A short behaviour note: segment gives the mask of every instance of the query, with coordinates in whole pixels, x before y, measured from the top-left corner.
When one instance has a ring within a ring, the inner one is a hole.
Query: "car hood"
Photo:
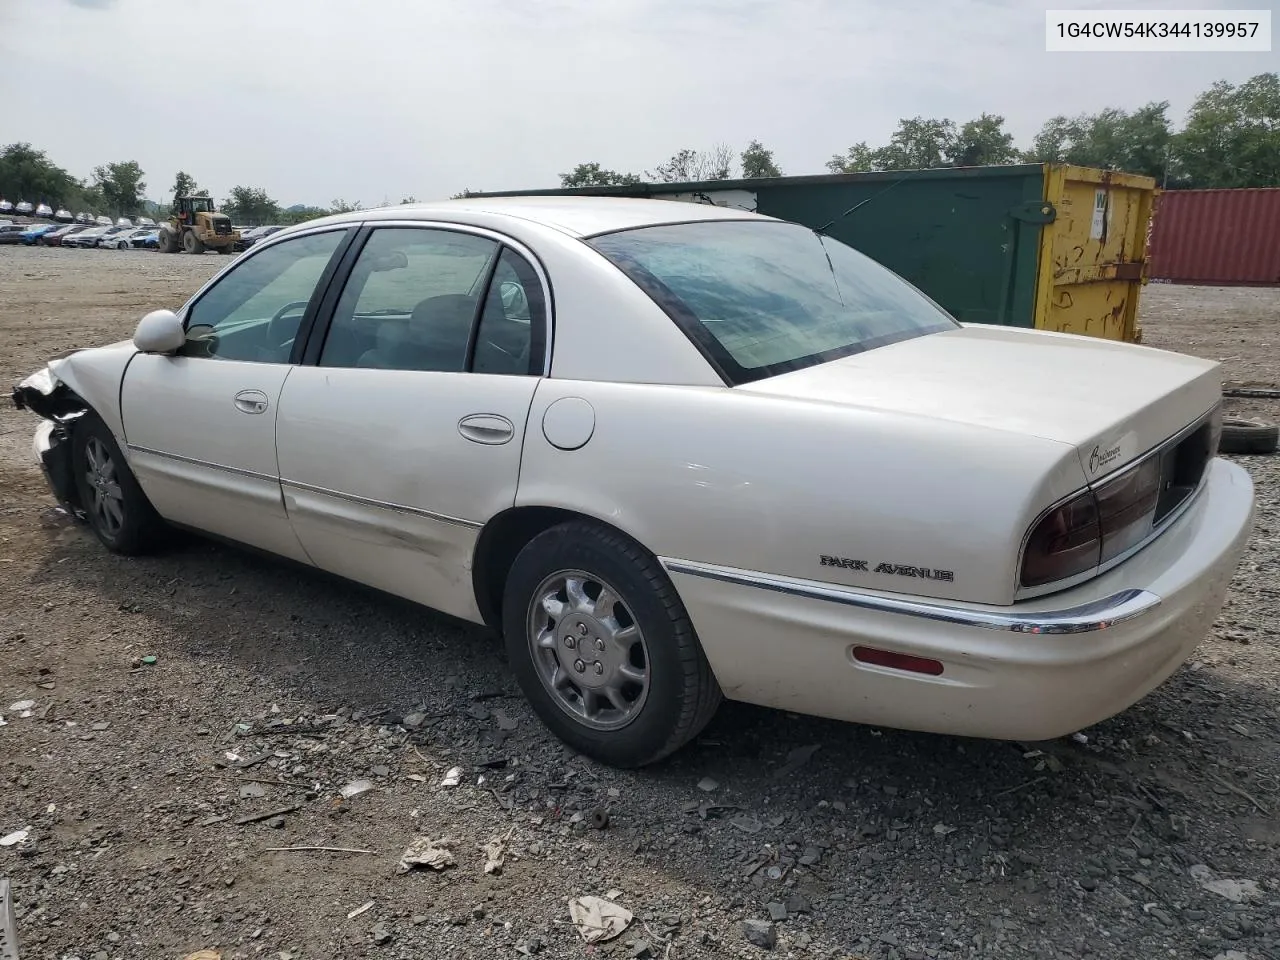
[[[955,330],[924,336],[738,387],[746,391],[949,421],[1052,440],[1075,446],[1089,480],[1113,472],[1196,420],[1220,401],[1220,364],[1186,355],[1096,338],[995,326],[967,325]]]

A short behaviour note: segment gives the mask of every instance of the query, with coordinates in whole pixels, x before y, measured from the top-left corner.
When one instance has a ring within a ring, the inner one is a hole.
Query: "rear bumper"
[[[1215,459],[1196,502],[1158,539],[1123,564],[1078,588],[1004,608],[919,601],[904,595],[871,595],[809,581],[795,581],[674,560],[663,560],[684,600],[716,676],[727,697],[808,714],[890,727],[998,739],[1046,739],[1067,734],[1120,713],[1168,678],[1198,645],[1217,616],[1252,526],[1253,490],[1248,474],[1237,465]],[[931,676],[857,662],[851,652],[859,644],[942,662],[942,674]]]

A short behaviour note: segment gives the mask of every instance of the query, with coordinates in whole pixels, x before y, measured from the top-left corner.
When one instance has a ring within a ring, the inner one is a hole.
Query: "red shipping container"
[[[1148,274],[1152,280],[1212,285],[1280,285],[1280,187],[1165,191],[1158,196],[1151,231]]]

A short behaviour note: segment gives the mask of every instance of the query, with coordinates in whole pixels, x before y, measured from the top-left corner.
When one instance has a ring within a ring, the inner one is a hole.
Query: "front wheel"
[[[183,247],[188,254],[203,254],[205,251],[204,243],[196,236],[195,231],[191,230],[185,233],[183,237]]]
[[[144,553],[159,543],[165,531],[165,525],[144,494],[106,424],[93,413],[88,413],[79,421],[73,437],[72,458],[75,480],[81,505],[90,526],[100,541],[112,552],[128,555]]]
[[[723,698],[681,600],[659,563],[638,544],[616,531],[591,521],[570,521],[543,532],[522,548],[509,573],[504,595],[503,626],[510,663],[528,700],[547,726],[574,749],[616,767],[637,767],[659,760],[688,742],[708,723]]]

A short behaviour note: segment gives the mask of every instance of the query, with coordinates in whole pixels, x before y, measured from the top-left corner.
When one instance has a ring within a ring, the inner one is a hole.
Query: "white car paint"
[[[471,583],[471,556],[483,521],[514,505],[520,472],[521,442],[537,378],[450,373],[308,367],[296,369],[285,384],[276,430],[285,503],[304,548],[318,566],[477,623],[480,617]],[[479,416],[501,419],[500,442],[474,442],[463,434],[466,418]],[[383,463],[402,463],[405,469],[369,468]]]
[[[668,316],[627,277],[580,241],[595,231],[699,219],[764,219],[727,208],[596,198],[483,199],[351,213],[274,234],[216,276],[303,232],[340,225],[440,224],[504,238],[536,259],[554,322],[544,377],[344,369],[136,354],[127,344],[81,352],[49,369],[104,416],[155,508],[165,517],[301,560],[478,622],[486,609],[473,586],[474,551],[487,524],[510,508],[558,508],[601,521],[633,537],[666,566],[718,680],[729,697],[847,720],[990,737],[1053,736],[1104,719],[1139,699],[1181,663],[1215,616],[1252,524],[1252,487],[1244,470],[1214,459],[1197,492],[1155,540],[1111,569],[1043,597],[1017,591],[1020,543],[1040,512],[1099,477],[1121,469],[1213,410],[1219,395],[1217,365],[1161,351],[1063,335],[975,326],[936,333],[738,387],[728,387]],[[860,644],[938,659],[945,672],[931,676],[859,663],[852,652]],[[872,561],[867,570],[823,564],[823,553]],[[870,569],[881,562],[924,572],[908,579]],[[263,410],[236,407],[250,390]]]
[[[742,570],[710,570],[672,560],[666,562],[726,696],[776,708],[889,727],[998,739],[1041,740],[1067,735],[1121,712],[1163,682],[1190,656],[1216,618],[1252,526],[1252,484],[1243,468],[1217,459],[1198,503],[1149,547],[1109,573],[1065,593],[1009,606],[900,604],[902,596],[841,589],[815,582],[804,586],[763,576],[746,586]],[[850,653],[859,644],[942,661],[942,676],[927,676],[858,663]],[[985,625],[947,621],[962,616]],[[1141,594],[1118,603],[1127,591]]]
[[[138,354],[124,380],[121,405],[130,464],[156,510],[166,518],[297,560],[306,559],[282,502],[276,458],[275,410],[286,378],[292,369],[289,365]],[[264,398],[266,406],[258,415],[245,413],[236,403],[252,392]]]

